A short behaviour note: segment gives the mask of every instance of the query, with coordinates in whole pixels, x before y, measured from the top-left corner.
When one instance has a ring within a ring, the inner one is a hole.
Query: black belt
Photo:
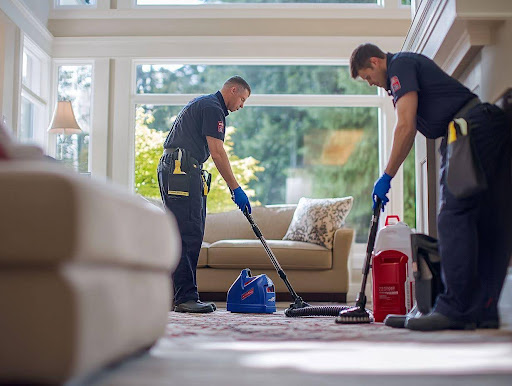
[[[189,159],[190,161],[201,169],[202,169],[203,164],[201,163],[195,158],[191,156],[189,156]],[[164,148],[163,154],[171,154],[175,152],[177,148]]]
[[[454,116],[453,118],[464,118],[469,111],[473,108],[481,103],[480,98],[476,97],[467,102]]]

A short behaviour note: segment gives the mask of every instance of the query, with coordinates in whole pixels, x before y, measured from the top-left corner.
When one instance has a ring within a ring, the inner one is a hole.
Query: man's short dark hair
[[[236,85],[245,89],[249,91],[249,95],[251,94],[251,90],[250,85],[240,76],[236,75],[231,77],[224,83],[224,86],[227,86]]]
[[[375,57],[383,59],[386,57],[385,53],[377,46],[373,44],[369,43],[365,43],[358,46],[352,53],[350,60],[350,70],[352,78],[357,78],[359,70],[371,67],[370,62],[370,58]]]

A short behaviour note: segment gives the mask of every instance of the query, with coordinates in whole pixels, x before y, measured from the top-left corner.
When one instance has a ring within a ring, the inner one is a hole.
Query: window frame
[[[50,72],[50,57],[31,39],[26,34],[21,38],[22,44],[20,51],[21,60],[20,61],[20,85],[17,133],[16,134],[18,138],[21,130],[22,102],[23,97],[36,107],[36,115],[31,123],[32,127],[32,137],[27,140],[36,143],[44,149],[47,149],[47,118],[49,115],[49,94],[50,84],[48,80]],[[38,86],[39,92],[34,91],[30,86],[24,83],[22,78],[25,54],[38,60],[40,64]]]

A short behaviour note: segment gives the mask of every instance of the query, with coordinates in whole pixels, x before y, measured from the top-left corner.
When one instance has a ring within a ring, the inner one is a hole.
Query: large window
[[[78,124],[82,130],[82,134],[64,135],[61,134],[57,135],[56,148],[56,158],[71,166],[76,170],[82,173],[86,173],[90,172],[89,151],[89,137],[91,120],[92,94],[92,65],[60,65],[58,68],[58,96],[59,100],[67,100],[71,101],[75,117]]]
[[[22,71],[21,101],[20,108],[20,122],[17,133],[19,140],[23,142],[33,142],[43,146],[45,145],[45,139],[48,90],[48,58],[31,40],[25,38],[23,44]]]
[[[198,94],[215,92],[224,80],[234,74],[242,75],[250,84],[253,92],[245,108],[229,115],[226,145],[237,178],[248,191],[253,202],[260,205],[295,203],[303,196],[316,198],[354,196],[355,203],[347,222],[356,228],[359,242],[364,242],[371,213],[371,190],[378,175],[378,102],[373,106],[367,101],[360,107],[355,106],[353,101],[366,96],[377,102],[376,89],[351,79],[346,65],[162,65],[138,64],[136,68],[136,85],[137,101],[149,101],[137,104],[135,155],[135,187],[137,192],[148,197],[159,198],[159,193],[155,173],[163,142],[173,120],[187,100]],[[210,159],[205,167],[214,173],[215,186],[208,201],[209,212],[234,209],[226,187]],[[149,102],[154,97],[163,101],[169,98],[181,98],[179,103],[170,102],[157,104]],[[347,98],[352,98],[352,106],[345,105]]]
[[[136,4],[140,6],[149,5],[189,5],[212,4],[220,4],[227,3],[231,4],[236,3],[253,3],[251,4],[260,3],[350,3],[360,4],[365,3],[377,4],[379,0],[136,0]]]

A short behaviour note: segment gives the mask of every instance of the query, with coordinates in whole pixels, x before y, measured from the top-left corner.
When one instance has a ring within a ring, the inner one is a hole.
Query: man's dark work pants
[[[511,138],[511,128],[507,125],[503,111],[493,105],[479,104],[468,112],[464,118],[471,126],[471,132],[475,153],[482,165],[486,176],[488,187],[485,191],[464,199],[456,199],[449,191],[446,184],[446,137],[442,142],[440,151],[442,156],[440,179],[440,211],[438,219],[439,242],[443,280],[445,285],[445,292],[438,296],[434,310],[454,320],[469,322],[477,322],[498,320],[497,304],[504,281],[512,251],[511,221],[512,217]]]
[[[203,184],[201,174],[201,166],[195,162],[191,163],[188,173],[190,177],[189,197],[170,198],[167,192],[169,169],[170,171],[170,155],[162,155],[158,168],[158,178],[160,189],[162,199],[166,206],[174,215],[177,221],[182,241],[182,249],[180,261],[172,276],[174,285],[174,305],[180,304],[190,300],[199,300],[196,281],[196,270],[204,233],[206,210],[206,196],[203,195]]]

